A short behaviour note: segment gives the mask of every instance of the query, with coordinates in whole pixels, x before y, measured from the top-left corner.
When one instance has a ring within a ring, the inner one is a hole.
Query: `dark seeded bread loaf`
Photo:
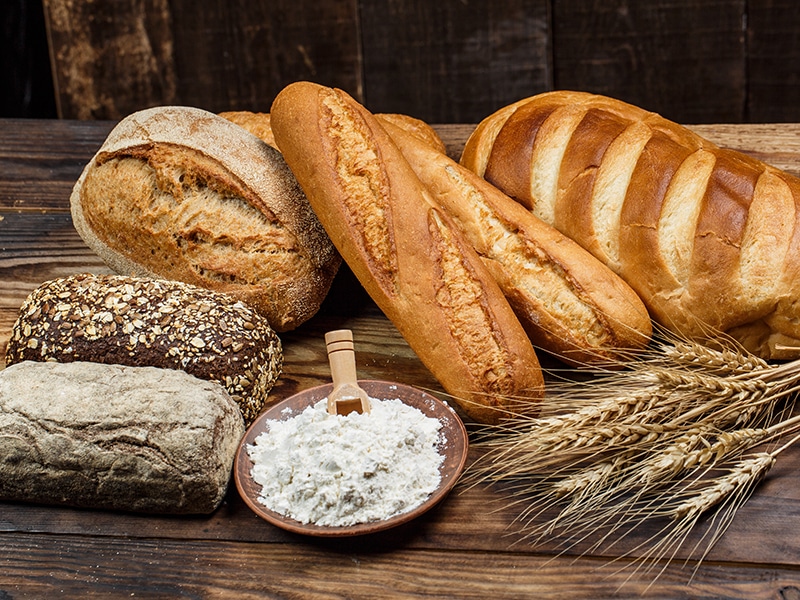
[[[219,384],[198,379],[180,371],[147,367],[131,367],[82,362],[61,363],[25,361],[0,370],[0,499],[5,500],[154,513],[209,513],[220,505],[229,484],[234,456],[245,428],[236,405]]]
[[[118,274],[172,279],[237,296],[266,316],[275,331],[291,330],[315,314],[328,292],[341,261],[280,153],[241,127],[217,115],[191,107],[159,107],[132,114],[117,125],[84,170],[70,195],[73,224],[86,243]]]
[[[261,315],[235,298],[178,282],[116,276],[98,276],[84,274],[45,282],[27,298],[13,327],[6,355],[8,365],[26,361],[85,361],[136,366],[152,366],[183,370],[199,378],[221,383],[240,407],[244,420],[249,423],[259,414],[282,367],[282,352],[280,340]]]

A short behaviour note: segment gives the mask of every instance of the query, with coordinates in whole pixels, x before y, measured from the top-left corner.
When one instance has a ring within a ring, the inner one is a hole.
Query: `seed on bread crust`
[[[280,340],[264,318],[248,306],[232,297],[179,282],[142,278],[81,274],[44,283],[27,298],[13,327],[6,360],[9,365],[27,360],[64,362],[85,361],[133,366],[153,366],[183,370],[199,378],[219,382],[239,405],[245,422],[249,423],[259,414],[282,367],[282,349]]]

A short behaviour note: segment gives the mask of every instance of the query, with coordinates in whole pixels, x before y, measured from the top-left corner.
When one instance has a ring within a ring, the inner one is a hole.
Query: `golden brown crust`
[[[263,313],[276,331],[291,330],[314,315],[325,297],[341,261],[280,153],[232,122],[210,113],[186,107],[162,107],[133,114],[117,125],[76,183],[71,199],[73,222],[81,237],[118,273],[173,279],[236,296]]]
[[[375,115],[380,122],[387,122],[403,130],[412,135],[432,148],[444,154],[447,153],[446,145],[433,127],[421,120],[404,114],[390,113],[379,113]]]
[[[224,118],[236,124],[245,129],[263,141],[270,146],[277,149],[277,146],[272,133],[270,122],[270,114],[262,112],[240,111],[228,111],[219,113],[219,116]]]
[[[674,331],[700,339],[713,330],[731,333],[751,351],[768,358],[800,357],[800,267],[790,248],[800,246],[800,180],[739,152],[723,149],[682,127],[659,116],[617,100],[579,92],[551,92],[523,100],[486,118],[467,142],[461,163],[511,194],[535,214],[569,236],[624,278],[641,296],[656,321]],[[503,170],[496,162],[515,154],[528,170],[518,164],[511,183],[494,174]]]
[[[278,95],[271,109],[273,129],[277,142],[328,233],[355,275],[430,371],[470,417],[481,422],[496,422],[510,410],[534,409],[543,392],[543,380],[537,357],[521,325],[483,264],[446,215],[432,201],[427,190],[376,118],[344,92],[307,82],[291,84]]]
[[[446,156],[437,152],[407,133],[389,124],[383,124],[433,196],[456,222],[497,281],[535,345],[555,354],[571,364],[580,365],[606,362],[619,350],[645,347],[652,333],[649,315],[636,293],[609,269],[577,244],[541,220],[486,181]]]

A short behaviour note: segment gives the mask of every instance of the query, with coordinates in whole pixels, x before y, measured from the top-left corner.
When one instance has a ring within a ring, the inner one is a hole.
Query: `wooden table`
[[[176,517],[139,515],[0,502],[0,599],[68,597],[127,598],[380,598],[418,596],[445,598],[541,598],[664,597],[799,598],[800,590],[800,473],[794,467],[800,460],[800,448],[783,454],[777,465],[695,573],[696,562],[675,560],[654,583],[653,573],[619,574],[612,555],[574,553],[558,556],[555,540],[540,545],[514,544],[513,523],[516,514],[493,488],[458,486],[443,503],[417,521],[373,536],[338,540],[306,538],[284,532],[254,516],[232,486],[223,505],[211,516]],[[45,280],[82,271],[107,272],[105,265],[85,246],[72,227],[67,203],[72,185],[113,124],[105,122],[0,120],[0,351],[3,355],[17,310],[28,293]],[[349,272],[343,271],[319,315],[296,331],[282,335],[286,368],[272,395],[276,401],[300,389],[329,381],[323,336],[328,329],[346,327],[354,330],[360,377],[395,380],[435,390],[441,390],[388,321],[362,292],[348,294]],[[741,148],[788,170],[800,172],[800,125],[698,126],[700,132],[724,145]],[[456,155],[471,127],[454,125],[438,127],[452,154]],[[614,551],[617,555],[633,548],[651,532],[636,531]]]

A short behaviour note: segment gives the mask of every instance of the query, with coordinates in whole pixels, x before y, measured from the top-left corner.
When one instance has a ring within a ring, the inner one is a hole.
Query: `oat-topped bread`
[[[502,109],[482,121],[466,143],[461,162],[583,246],[622,277],[639,293],[654,319],[673,331],[698,339],[724,332],[739,341],[749,350],[765,358],[783,359],[800,357],[800,179],[738,151],[718,147],[687,129],[658,115],[614,99],[588,93],[559,91],[528,98]]]
[[[136,366],[151,366],[182,370],[201,379],[219,382],[239,405],[245,422],[250,422],[259,414],[282,367],[282,350],[280,341],[263,316],[235,298],[179,282],[108,275],[100,276],[81,274],[44,283],[30,294],[20,309],[20,314],[13,327],[5,359],[9,365],[25,361],[90,362]]]
[[[276,331],[291,330],[315,314],[328,291],[341,260],[280,153],[242,127],[216,114],[189,107],[158,107],[131,114],[115,127],[75,184],[71,198],[72,221],[81,237],[118,274],[172,279],[234,295],[264,314]]]

